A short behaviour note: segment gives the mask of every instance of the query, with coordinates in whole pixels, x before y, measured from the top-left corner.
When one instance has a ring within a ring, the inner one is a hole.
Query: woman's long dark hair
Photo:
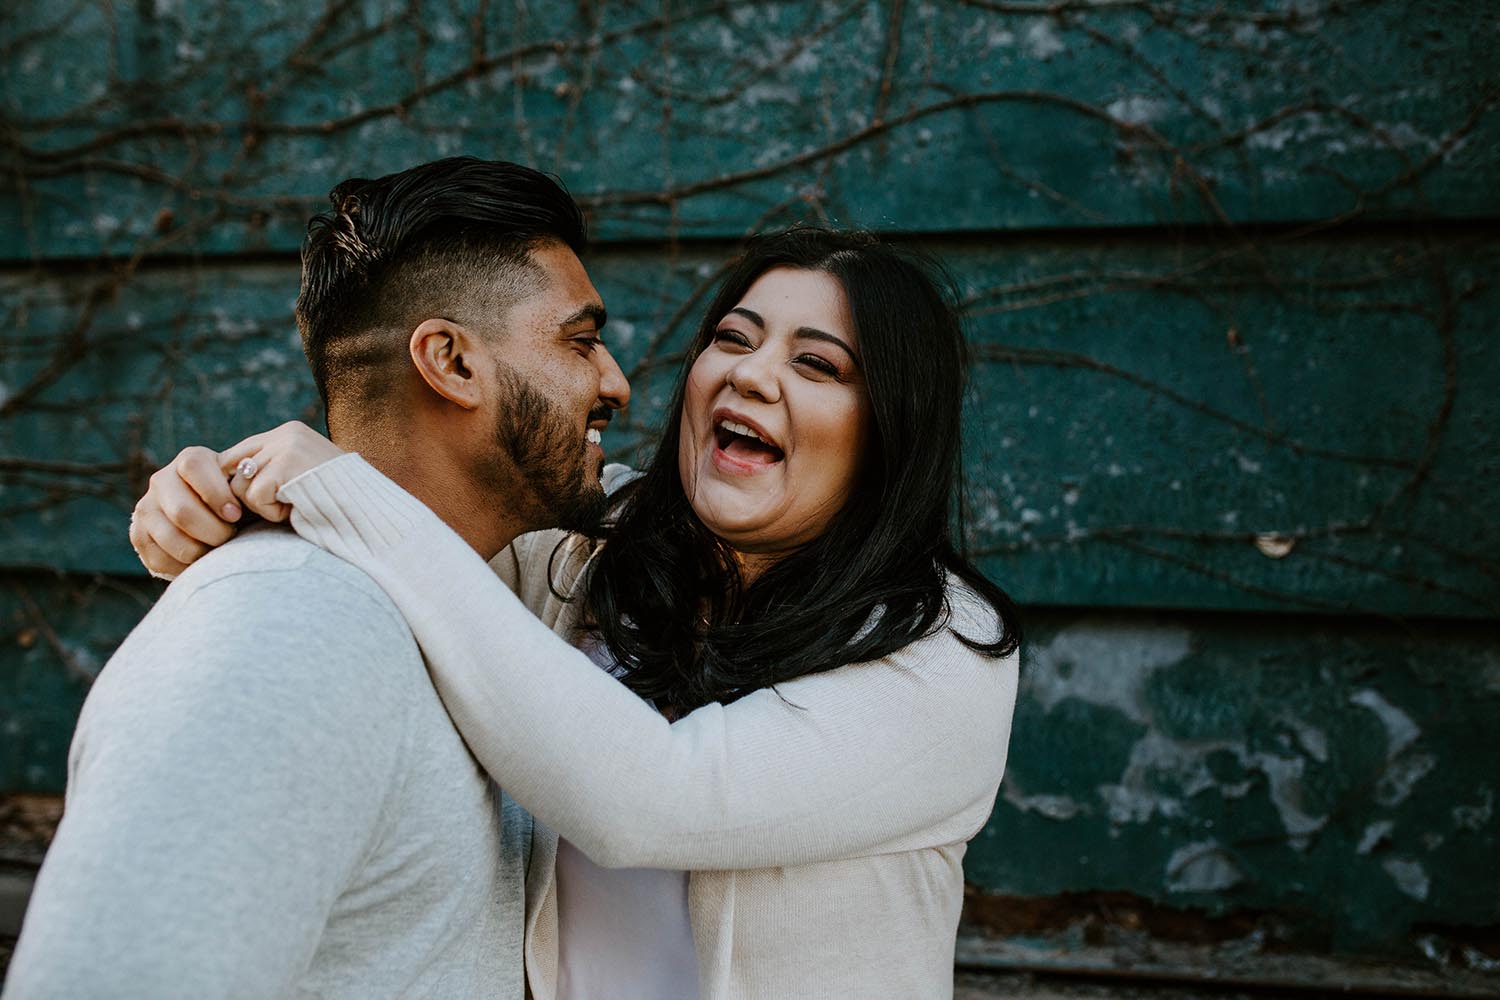
[[[960,424],[967,355],[951,283],[936,264],[863,233],[801,228],[755,238],[726,277],[692,341],[658,450],[640,480],[630,486],[581,595],[584,617],[615,655],[627,686],[662,707],[684,712],[712,702],[728,703],[760,688],[849,664],[877,659],[948,625],[945,571],[952,571],[993,607],[999,619],[994,636],[958,636],[971,648],[997,658],[1017,649],[1022,633],[1013,601],[963,557],[955,543],[954,517],[961,504]],[[720,322],[760,275],[779,265],[821,271],[840,281],[850,306],[872,410],[872,426],[851,495],[823,534],[744,585],[731,548],[698,521],[679,475],[678,456],[687,373]]]

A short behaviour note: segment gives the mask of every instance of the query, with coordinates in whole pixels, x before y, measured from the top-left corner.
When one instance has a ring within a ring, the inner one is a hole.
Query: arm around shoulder
[[[627,867],[752,868],[800,864],[937,846],[969,840],[990,815],[1006,762],[1018,677],[1016,656],[993,660],[972,651],[945,629],[875,662],[849,665],[756,692],[728,706],[707,705],[672,725],[669,740],[640,746],[641,756],[629,764],[652,776],[652,788],[637,786],[612,797],[600,786],[592,794],[616,807],[613,813],[592,815],[575,807],[566,819],[575,842],[601,865]]]
[[[755,693],[728,706],[709,705],[672,725],[527,611],[470,548],[429,510],[353,456],[323,466],[284,488],[297,531],[363,568],[390,596],[416,634],[447,708],[479,762],[515,799],[603,865],[672,868],[747,868],[786,865],[963,841],[979,828],[990,809],[1002,773],[1016,691],[1016,660],[987,658],[966,646],[946,628],[876,662],[850,665]]]

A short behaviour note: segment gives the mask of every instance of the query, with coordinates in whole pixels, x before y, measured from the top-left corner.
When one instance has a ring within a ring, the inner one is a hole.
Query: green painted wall
[[[587,263],[611,309],[611,335],[637,393],[606,445],[627,461],[649,448],[685,334],[739,235],[801,219],[870,225],[938,253],[958,278],[977,351],[967,417],[971,542],[992,574],[1033,610],[1008,778],[994,816],[968,854],[976,921],[1004,931],[1005,913],[1060,900],[1124,899],[1201,921],[1246,946],[1402,958],[1494,947],[1500,928],[1495,727],[1500,726],[1500,291],[1500,84],[1497,19],[1481,5],[1380,0],[1288,3],[1102,2],[586,4],[206,3],[21,2],[0,18],[0,634],[0,792],[60,792],[69,734],[88,681],[155,595],[124,542],[125,517],[147,474],[187,442],[223,443],[287,416],[317,417],[290,317],[300,226],[333,181],[455,152],[521,159],[559,172],[590,209],[599,243]]]

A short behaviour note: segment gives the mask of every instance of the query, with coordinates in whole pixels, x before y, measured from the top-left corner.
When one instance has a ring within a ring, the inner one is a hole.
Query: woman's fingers
[[[175,527],[158,508],[143,503],[133,512],[130,530],[130,539],[140,559],[153,576],[170,579],[179,575],[194,561],[208,551],[208,547],[188,537]]]
[[[131,543],[152,575],[171,578],[212,548],[231,539],[246,508],[271,521],[286,521],[291,508],[276,499],[276,493],[287,481],[343,452],[330,442],[302,423],[290,422],[270,431],[247,438],[221,454],[200,446],[183,449],[171,464],[152,475],[148,492],[135,507],[130,530]]]
[[[247,508],[267,520],[277,522],[285,521],[290,515],[290,506],[276,500],[276,493],[285,479],[281,477],[272,453],[268,451],[244,456],[237,464],[229,485],[235,496],[239,498]]]
[[[182,451],[174,463],[179,476],[203,501],[205,506],[220,519],[220,526],[226,533],[221,541],[199,535],[182,524],[177,525],[203,541],[216,545],[227,539],[233,531],[226,522],[232,523],[238,521],[242,512],[220,468],[218,454],[205,447],[190,447]]]
[[[191,447],[183,450],[171,464],[152,475],[148,492],[137,511],[159,510],[180,533],[209,547],[220,545],[232,538],[241,512],[227,481],[219,470],[217,453],[202,447]]]
[[[191,447],[184,450],[168,465],[151,476],[147,493],[138,502],[131,517],[130,540],[143,564],[155,576],[173,578],[209,550],[233,537],[235,527],[225,517],[230,512],[236,520],[241,512],[225,478],[218,470],[216,453],[207,448]]]
[[[152,540],[138,510],[132,512],[129,533],[131,543],[142,563],[153,577],[169,580],[173,579],[185,569],[185,565],[172,558]]]
[[[344,452],[320,434],[300,422],[292,421],[266,432],[246,439],[218,456],[221,470],[230,477],[229,488],[248,508],[268,520],[285,521],[290,513],[290,506],[275,499],[279,488],[303,473]]]
[[[218,454],[218,461],[221,472],[227,477],[232,477],[241,462],[258,454],[265,445],[267,440],[281,428],[275,430],[259,433],[246,438]]]

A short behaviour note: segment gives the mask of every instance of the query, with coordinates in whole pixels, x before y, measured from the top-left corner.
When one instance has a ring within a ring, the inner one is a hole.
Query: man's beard
[[[528,499],[526,515],[538,521],[536,529],[555,526],[574,531],[596,532],[608,505],[600,479],[601,468],[589,468],[591,455],[574,421],[565,410],[535,388],[510,367],[500,363],[496,372],[501,401],[497,412],[496,442],[509,456],[519,482],[496,483],[501,492]]]

